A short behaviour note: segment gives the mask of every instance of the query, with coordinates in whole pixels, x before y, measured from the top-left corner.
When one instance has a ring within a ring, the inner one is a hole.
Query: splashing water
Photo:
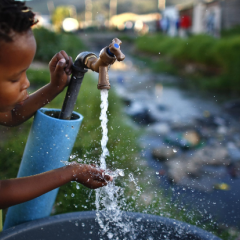
[[[96,208],[96,219],[101,229],[100,235],[106,235],[110,239],[119,239],[119,231],[124,236],[125,234],[133,231],[130,226],[122,221],[123,213],[120,208],[126,205],[124,197],[124,192],[123,188],[116,186],[114,180],[106,186],[96,190],[96,198],[95,202]],[[109,156],[109,152],[107,148],[108,137],[107,135],[108,131],[107,126],[108,118],[107,120],[108,98],[108,90],[101,90],[101,113],[100,117],[102,130],[102,139],[101,141],[102,153],[100,157],[100,167],[105,170],[106,170],[106,157]],[[120,176],[124,176],[124,171],[118,168],[115,172],[110,172],[106,171],[107,174],[109,174],[114,177]],[[117,230],[121,229],[121,231]]]

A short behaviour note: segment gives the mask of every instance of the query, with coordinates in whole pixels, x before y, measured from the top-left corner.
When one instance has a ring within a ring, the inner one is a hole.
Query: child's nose
[[[22,85],[22,90],[26,90],[28,87],[29,89],[30,83],[27,77],[25,77]]]

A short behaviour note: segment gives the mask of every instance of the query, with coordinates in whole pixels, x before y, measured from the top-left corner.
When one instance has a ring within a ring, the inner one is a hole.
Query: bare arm
[[[0,209],[6,208],[23,202],[28,201],[41,195],[56,188],[61,186],[71,181],[76,181],[86,186],[86,187],[94,189],[107,185],[107,181],[111,181],[113,179],[108,175],[104,175],[104,171],[100,169],[94,167],[90,165],[73,163],[67,166],[43,173],[36,175],[27,177],[5,180],[0,181]]]
[[[28,99],[24,101],[23,105],[18,105],[11,111],[3,113],[0,113],[0,124],[7,126],[16,126],[24,122],[34,115],[35,112],[40,108],[44,106],[52,100],[67,86],[69,79],[69,75],[71,74],[72,58],[67,55],[63,50],[55,55],[52,59],[49,64],[50,73],[51,77],[51,82],[37,91],[30,95]]]

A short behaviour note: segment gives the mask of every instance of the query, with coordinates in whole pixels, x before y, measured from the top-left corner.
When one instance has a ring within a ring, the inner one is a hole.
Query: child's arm
[[[67,55],[65,51],[61,51],[55,55],[52,59],[49,64],[50,73],[51,77],[51,82],[37,91],[30,95],[28,99],[24,101],[23,105],[18,105],[11,111],[3,113],[0,113],[0,124],[7,126],[15,126],[20,124],[24,122],[32,116],[38,109],[42,107],[48,103],[58,95],[67,85],[69,81],[69,75],[71,74],[72,58]]]
[[[0,209],[6,208],[13,205],[28,201],[41,195],[56,188],[61,186],[71,181],[76,181],[84,185],[89,188],[95,189],[107,185],[107,181],[112,181],[112,177],[108,175],[105,175],[103,170],[94,167],[94,166],[83,164],[72,163],[70,165],[50,171],[36,175],[32,176],[13,179],[5,180],[0,181]]]

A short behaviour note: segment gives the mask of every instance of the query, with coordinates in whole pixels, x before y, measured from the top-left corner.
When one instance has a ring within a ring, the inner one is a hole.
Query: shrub
[[[205,89],[209,89],[217,91],[223,91],[233,93],[240,92],[240,59],[239,55],[240,49],[240,35],[230,36],[227,38],[217,39],[207,35],[196,35],[192,36],[187,39],[174,38],[160,34],[153,35],[147,35],[140,37],[136,40],[136,45],[138,49],[154,55],[155,56],[160,53],[158,62],[161,63],[160,58],[163,59],[162,56],[168,60],[171,59],[171,64],[178,63],[177,67],[182,67],[186,64],[191,63],[201,67],[204,71],[198,72],[205,83],[195,82],[200,86],[204,86]],[[215,78],[211,80],[210,78],[204,80],[204,73],[207,77],[209,73]],[[161,72],[161,67],[158,68]],[[154,66],[156,70],[156,63]]]
[[[36,39],[37,45],[37,49],[35,57],[36,60],[44,61],[45,62],[49,62],[56,53],[62,50],[66,51],[68,55],[73,57],[74,60],[80,51],[86,50],[84,46],[84,45],[79,37],[73,34],[69,33],[70,34],[64,33],[56,33],[44,28],[35,28],[33,31]]]
[[[27,71],[27,75],[30,82],[31,86],[33,85],[34,86],[42,86],[48,84],[50,81],[50,73],[48,69],[41,69],[37,70],[29,69]]]
[[[223,29],[221,32],[221,37],[225,37],[223,38],[229,37],[233,37],[237,35],[240,35],[240,25],[237,25],[229,29]]]

